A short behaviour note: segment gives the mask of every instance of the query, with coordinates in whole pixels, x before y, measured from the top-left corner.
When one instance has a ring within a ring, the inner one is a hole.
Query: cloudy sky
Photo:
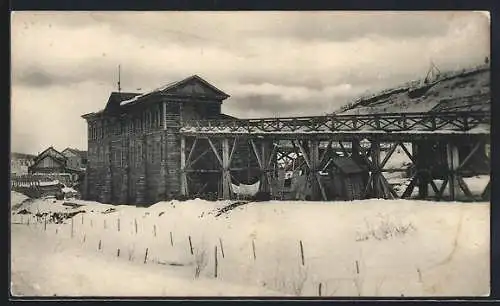
[[[484,13],[464,12],[379,12],[69,12],[13,12],[11,22],[12,97],[11,101],[12,151],[36,154],[52,144],[58,150],[69,146],[86,150],[87,142],[86,123],[80,116],[103,108],[111,91],[116,90],[117,66],[122,64],[122,91],[145,92],[196,73],[232,96],[223,105],[223,112],[240,117],[314,115],[333,111],[357,96],[425,76],[432,60],[441,70],[456,69],[480,64],[489,53],[489,19]]]

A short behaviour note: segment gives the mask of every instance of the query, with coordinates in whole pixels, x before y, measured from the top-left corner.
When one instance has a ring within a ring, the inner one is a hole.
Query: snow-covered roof
[[[149,92],[139,95],[133,97],[127,100],[120,102],[120,106],[128,105],[148,96],[159,93],[166,93],[171,90],[181,85],[191,81],[196,80],[202,83],[210,88],[225,98],[230,97],[228,95],[208,82],[197,75],[194,75],[189,77],[182,80],[178,81],[171,82],[164,85]]]

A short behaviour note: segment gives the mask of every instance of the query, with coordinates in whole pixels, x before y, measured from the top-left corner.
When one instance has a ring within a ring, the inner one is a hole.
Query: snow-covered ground
[[[265,296],[269,295],[314,296],[327,296],[480,296],[489,294],[489,203],[472,203],[376,200],[345,202],[282,202],[274,201],[244,204],[218,216],[217,211],[233,202],[228,201],[210,202],[201,200],[161,202],[147,208],[108,205],[78,200],[70,201],[80,207],[63,205],[64,201],[47,199],[32,201],[25,209],[33,213],[85,211],[60,224],[45,223],[42,216],[37,224],[34,215],[13,214],[12,219],[12,286],[14,295],[49,295],[68,296],[95,295],[173,296],[177,295],[200,296],[227,295]],[[215,252],[217,252],[217,277],[215,277]]]

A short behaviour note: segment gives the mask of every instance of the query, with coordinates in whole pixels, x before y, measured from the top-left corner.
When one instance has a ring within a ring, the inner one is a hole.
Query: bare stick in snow
[[[194,255],[192,243],[191,238],[191,236],[188,237],[189,242],[190,250],[191,255]]]
[[[356,274],[359,274],[360,273],[359,268],[359,263],[356,259],[355,263],[356,265]]]
[[[218,261],[217,250],[217,246],[215,246],[214,257],[215,261],[214,262],[215,265],[214,270],[214,277],[217,278],[218,270]]]
[[[173,235],[171,231],[170,233],[170,238],[171,246],[173,246]]]
[[[146,264],[148,255],[148,248],[146,248],[144,260],[144,264]]]
[[[220,245],[222,257],[225,258],[224,252],[223,245],[221,238],[219,238]]]
[[[253,256],[254,260],[256,260],[256,255],[255,242],[256,241],[252,240],[252,244]]]
[[[74,227],[73,216],[71,219],[71,238],[73,238],[74,234]]]
[[[44,216],[44,231],[46,231],[47,227],[47,223],[46,216]]]
[[[117,252],[117,257],[120,257],[120,250],[118,247]]]
[[[90,223],[91,229],[93,226],[93,220],[91,218]]]
[[[84,234],[83,241],[84,244],[86,241],[86,234]]]
[[[156,238],[156,223],[153,227],[154,238],[155,236]]]
[[[28,216],[27,225],[30,226],[30,216]]]
[[[117,221],[117,229],[119,233],[120,230],[120,218],[118,218]]]
[[[84,215],[82,212],[81,224],[83,225],[84,223]]]
[[[135,232],[137,235],[138,230],[137,219],[134,219],[135,227]]]
[[[318,286],[318,296],[322,296],[322,283],[320,282]]]
[[[301,258],[302,264],[304,267],[305,263],[304,254],[303,244],[301,240],[300,241],[300,248]]]
[[[99,239],[98,250],[101,250],[102,248],[102,241],[100,240]]]
[[[58,234],[58,228],[55,229],[55,234]]]

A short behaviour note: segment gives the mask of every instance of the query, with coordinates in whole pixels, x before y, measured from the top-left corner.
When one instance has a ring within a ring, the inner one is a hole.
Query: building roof
[[[50,156],[58,160],[66,160],[66,157],[60,152],[51,146],[51,147],[48,148],[35,157],[35,163],[46,156]]]
[[[51,146],[42,152],[37,156],[35,157],[33,165],[30,166],[29,169],[35,168],[38,163],[46,157],[50,157],[58,163],[65,166],[67,158],[60,152]]]
[[[390,113],[429,112],[468,111],[489,111],[491,103],[490,92],[490,68],[488,64],[484,64],[469,69],[465,69],[458,71],[451,71],[437,74],[434,79],[427,78],[410,82],[398,87],[387,89],[372,95],[361,97],[345,106],[335,114],[343,115]]]
[[[37,155],[23,153],[11,152],[10,156],[12,160],[13,159],[24,159],[33,160],[36,156]]]
[[[123,107],[136,104],[149,97],[159,95],[183,96],[188,95],[193,96],[198,96],[202,98],[207,96],[214,97],[221,101],[228,98],[230,96],[196,74],[179,81],[171,82],[161,87],[145,93],[129,93],[131,92],[124,93],[112,92],[104,109],[97,112],[93,112],[82,115],[82,118],[87,119],[106,112],[115,112]],[[191,86],[190,91],[185,92],[189,85],[200,85],[196,88],[195,86]]]
[[[82,158],[87,158],[87,151],[83,151],[78,149],[70,148],[69,147],[65,149],[60,153],[64,154],[64,152],[69,151],[75,154],[80,156]]]
[[[229,97],[229,95],[225,93],[196,74],[191,76],[179,81],[171,82],[161,87],[155,89],[149,92],[139,95],[135,96],[131,98],[120,102],[121,106],[134,103],[145,97],[156,94],[179,94],[176,90],[186,84],[196,82],[200,83],[210,90],[216,95],[220,97],[221,99],[225,99]],[[203,91],[196,94],[204,95]]]
[[[348,157],[334,157],[329,164],[331,164],[341,171],[342,173],[347,174],[354,174],[364,172],[365,170],[358,165],[355,161]]]

